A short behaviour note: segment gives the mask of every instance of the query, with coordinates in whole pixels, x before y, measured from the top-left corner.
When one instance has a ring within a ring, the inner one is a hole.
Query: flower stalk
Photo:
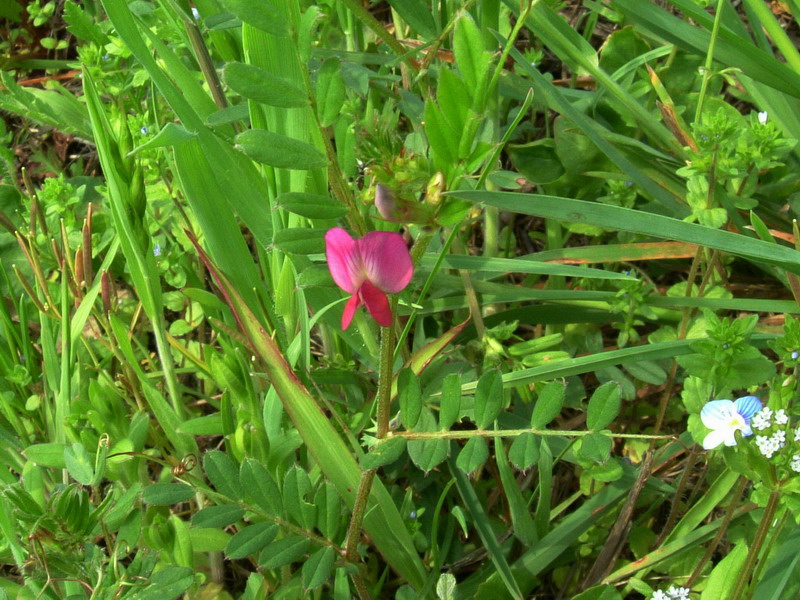
[[[768,532],[772,526],[779,505],[780,495],[780,489],[772,489],[760,523],[748,552],[746,559],[738,579],[733,593],[731,598],[744,598],[744,593],[756,564]]]

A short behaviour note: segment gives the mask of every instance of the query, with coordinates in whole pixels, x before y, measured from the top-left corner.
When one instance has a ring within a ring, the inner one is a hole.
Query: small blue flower
[[[727,447],[736,445],[735,433],[740,430],[743,436],[749,436],[753,433],[750,424],[751,418],[762,409],[762,402],[755,396],[739,397],[735,402],[728,400],[716,400],[706,403],[701,412],[701,419],[704,425],[711,430],[702,441],[703,448],[707,450],[715,448],[723,442]]]
[[[417,515],[416,511],[411,511],[409,515],[410,519],[416,519]]]
[[[791,352],[791,356],[792,360],[797,360],[800,356],[800,352],[796,351]]]
[[[148,127],[146,126],[142,126],[140,130],[141,134],[144,135],[148,135],[149,131]]]
[[[153,254],[155,257],[159,257],[162,249],[160,243],[156,243],[155,247],[153,249]]]

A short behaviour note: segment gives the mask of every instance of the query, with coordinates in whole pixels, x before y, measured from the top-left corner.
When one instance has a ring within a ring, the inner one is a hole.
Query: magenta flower
[[[357,308],[363,303],[379,325],[386,327],[391,325],[391,311],[386,293],[397,293],[407,286],[413,275],[413,267],[410,255],[402,236],[397,233],[377,231],[368,233],[360,239],[354,239],[342,228],[333,228],[326,233],[326,254],[329,268],[336,285],[353,296],[346,303],[342,318],[342,328],[347,329]]]

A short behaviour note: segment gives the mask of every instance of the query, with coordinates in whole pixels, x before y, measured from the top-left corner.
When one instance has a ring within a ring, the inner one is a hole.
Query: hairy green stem
[[[377,398],[377,438],[382,439],[386,437],[389,431],[389,419],[391,410],[391,394],[394,341],[394,322],[388,327],[381,327],[381,336],[380,368]],[[395,305],[396,301],[391,304]]]
[[[422,432],[400,431],[391,433],[388,437],[403,437],[409,440],[442,439],[467,439],[477,437],[497,438],[516,437],[529,433],[545,437],[583,437],[594,433],[598,433],[612,438],[625,439],[660,440],[677,440],[676,435],[624,434],[626,433],[580,431],[546,430],[531,428],[524,429],[490,430],[447,431],[433,432]]]
[[[389,419],[391,406],[391,391],[393,364],[394,325],[397,319],[393,318],[393,322],[387,327],[381,327],[381,342],[379,376],[377,396],[377,437],[381,439],[386,437],[389,431]],[[348,528],[344,556],[350,562],[356,563],[358,558],[357,551],[357,546],[361,531],[363,520],[376,470],[372,469],[362,472],[351,518]],[[358,582],[354,577],[354,583],[359,590],[359,596],[363,598],[366,590],[362,580]],[[392,316],[396,315],[396,299],[392,303]]]
[[[358,559],[357,551],[358,539],[359,541],[365,511],[369,497],[373,480],[376,473],[375,469],[364,471],[362,473],[352,514],[348,529],[345,545],[345,549],[344,553],[346,560],[353,563],[357,563]]]

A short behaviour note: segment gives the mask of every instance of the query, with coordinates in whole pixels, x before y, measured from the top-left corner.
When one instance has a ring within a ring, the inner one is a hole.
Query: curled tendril
[[[198,462],[197,456],[193,453],[190,453],[183,457],[180,463],[172,467],[171,472],[174,477],[179,477],[192,470],[197,466]]]

